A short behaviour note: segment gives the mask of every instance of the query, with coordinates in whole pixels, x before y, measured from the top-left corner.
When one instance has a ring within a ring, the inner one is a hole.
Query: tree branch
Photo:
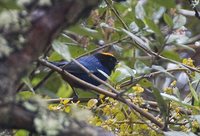
[[[41,103],[41,100],[37,101],[27,102],[21,102],[20,104],[14,103],[5,103],[1,105],[0,106],[0,126],[1,128],[12,129],[25,129],[33,133],[45,135],[55,135],[62,136],[60,135],[80,136],[84,135],[89,136],[106,136],[104,135],[114,136],[114,134],[110,132],[106,131],[101,128],[97,127],[93,127],[88,125],[84,122],[73,119],[66,115],[66,114],[59,112],[50,111],[45,108],[47,106],[39,106],[39,103]]]
[[[93,85],[82,80],[78,78],[64,70],[54,65],[43,59],[40,59],[39,62],[43,65],[48,67],[53,70],[54,70],[60,74],[63,75],[68,78],[80,84],[82,84],[87,88],[95,91],[96,92],[112,98],[120,101],[126,104],[132,109],[135,111],[136,111],[146,118],[148,119],[155,124],[161,128],[163,128],[163,123],[159,122],[154,116],[140,108],[139,107],[128,100],[127,100],[121,96],[112,92],[110,92],[108,91]]]
[[[38,58],[44,48],[49,45],[52,41],[63,29],[68,27],[76,23],[79,19],[84,17],[88,15],[93,8],[97,6],[100,1],[101,0],[63,0],[61,1],[56,1],[49,7],[41,10],[41,7],[33,10],[32,13],[37,12],[39,17],[35,17],[35,14],[30,14],[30,18],[33,20],[31,28],[27,32],[26,37],[25,35],[26,42],[24,46],[20,51],[16,51],[3,60],[0,60],[0,77],[2,82],[0,84],[0,94],[1,100],[9,96],[13,96],[17,87],[18,82],[19,83],[20,79],[26,72],[31,63]],[[12,37],[10,37],[10,41],[12,41]],[[42,14],[39,13],[42,12]]]

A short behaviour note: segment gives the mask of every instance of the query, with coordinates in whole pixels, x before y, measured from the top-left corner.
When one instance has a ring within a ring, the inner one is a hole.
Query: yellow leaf
[[[70,99],[66,99],[61,103],[65,105],[69,103],[70,101]]]
[[[87,104],[88,109],[89,108],[93,108],[91,107],[97,106],[95,105],[99,102],[98,101],[97,99],[90,99]]]
[[[65,109],[65,112],[68,113],[71,111],[70,105],[69,107],[68,105]]]

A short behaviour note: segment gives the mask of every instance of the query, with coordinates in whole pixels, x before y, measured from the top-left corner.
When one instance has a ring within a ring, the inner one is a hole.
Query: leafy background
[[[121,136],[136,135],[171,135],[199,135],[200,129],[200,114],[199,76],[199,45],[200,33],[199,19],[194,16],[188,16],[182,12],[183,9],[192,10],[191,6],[188,1],[170,0],[166,1],[160,0],[128,0],[125,2],[115,2],[110,0],[106,0],[101,3],[97,9],[93,10],[89,18],[81,20],[76,24],[68,29],[63,31],[55,40],[46,52],[41,56],[51,61],[57,61],[63,59],[69,61],[74,58],[89,54],[98,50],[112,52],[119,61],[119,63],[108,80],[108,83],[114,87],[119,92],[124,92],[122,95],[140,108],[145,112],[151,113],[156,119],[164,124],[165,128],[160,128],[152,123],[141,115],[134,111],[127,105],[104,95],[97,96],[89,91],[77,90],[80,100],[75,102],[70,101],[70,99],[63,99],[72,97],[72,88],[63,80],[59,74],[55,72],[45,80],[43,84],[39,85],[49,73],[50,69],[35,62],[30,70],[30,74],[24,77],[22,81],[22,86],[18,95],[19,99],[30,99],[36,97],[40,97],[46,100],[50,103],[48,108],[51,110],[66,112],[76,118],[87,121],[93,125],[100,126]],[[0,20],[6,18],[5,22],[0,24],[2,26],[14,21],[13,29],[19,29],[18,25],[19,21],[16,15],[24,10],[22,1],[2,0],[0,3]],[[21,130],[17,130],[15,135],[28,135],[28,132]],[[20,18],[21,22],[28,26],[27,20]],[[5,44],[0,35],[0,42],[3,48]],[[192,5],[198,8],[199,5],[197,0],[197,5]],[[111,89],[103,87],[109,92]]]

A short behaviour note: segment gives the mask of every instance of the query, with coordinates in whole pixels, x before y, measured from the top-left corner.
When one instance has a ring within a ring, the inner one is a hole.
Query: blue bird
[[[100,71],[102,71],[108,75],[110,75],[112,71],[117,63],[117,59],[110,53],[109,53],[101,52],[103,53],[98,53],[91,55],[81,57],[77,59],[78,62],[86,68],[93,74],[99,78],[104,81],[107,80],[107,77],[103,75]],[[59,62],[50,62],[53,64],[61,68],[62,68],[73,75],[93,85],[97,86],[101,84],[101,83],[90,77],[79,65],[74,62],[61,61]],[[75,88],[88,89],[83,85],[78,83],[64,76],[61,77],[68,82],[72,88],[75,87]]]

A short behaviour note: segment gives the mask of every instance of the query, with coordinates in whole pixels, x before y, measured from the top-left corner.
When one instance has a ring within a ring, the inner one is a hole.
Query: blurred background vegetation
[[[29,74],[24,76],[18,89],[18,99],[27,100],[37,96],[49,101],[49,110],[61,111],[69,113],[74,117],[88,122],[93,125],[102,127],[120,136],[145,135],[164,135],[168,136],[181,135],[200,135],[200,89],[199,85],[200,79],[199,67],[200,61],[199,57],[200,49],[200,20],[197,13],[195,17],[195,10],[199,11],[200,5],[198,0],[194,1],[186,0],[130,0],[119,2],[108,0],[103,0],[98,7],[92,11],[89,17],[80,21],[61,33],[50,46],[46,48],[40,58],[44,58],[53,61],[65,60],[69,61],[74,58],[100,51],[105,51],[113,53],[119,62],[112,74],[109,78],[107,82],[119,92],[123,92],[122,96],[141,108],[144,112],[148,112],[154,116],[156,120],[164,124],[163,128],[157,126],[133,110],[127,105],[105,95],[96,95],[90,91],[84,91],[76,88],[80,100],[73,102],[68,99],[63,98],[72,98],[72,88],[63,80],[59,74],[55,72],[48,77],[50,69],[35,61],[29,70]],[[7,29],[18,30],[22,24],[25,28],[30,26],[29,21],[23,18],[25,11],[24,3],[29,2],[24,0],[0,0],[0,27]],[[28,135],[28,132],[21,130],[16,130],[16,136]],[[18,49],[24,39],[19,37],[14,42]],[[6,45],[0,33],[0,39],[1,49],[6,49]],[[41,1],[42,8],[46,8],[48,1]],[[111,91],[109,87],[101,86],[104,90]]]

